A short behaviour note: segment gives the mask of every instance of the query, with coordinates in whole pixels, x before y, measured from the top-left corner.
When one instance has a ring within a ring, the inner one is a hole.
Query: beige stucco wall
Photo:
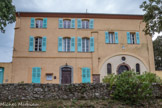
[[[150,36],[144,35],[143,29],[145,25],[142,20],[116,19],[100,19],[98,18],[94,19],[94,29],[77,29],[77,17],[75,20],[75,29],[58,29],[58,18],[48,17],[47,25],[47,29],[30,28],[30,17],[20,17],[16,19],[15,36],[14,44],[13,61],[13,82],[25,81],[26,82],[31,82],[31,77],[32,67],[42,67],[42,78],[41,83],[48,83],[45,79],[45,73],[49,73],[53,72],[57,77],[57,79],[50,82],[59,83],[59,67],[64,65],[67,63],[74,68],[74,83],[81,82],[81,67],[87,67],[91,68],[91,74],[100,74],[100,69],[108,58],[114,55],[121,54],[130,54],[137,58],[141,58],[142,61],[148,69],[147,70],[154,73],[154,59],[152,45],[152,40]],[[28,52],[29,44],[29,36],[47,36],[47,52]],[[77,36],[82,37],[89,37],[94,36],[95,46],[95,52],[91,53],[81,53],[77,52]],[[75,36],[75,52],[58,52],[58,36],[66,37],[70,37]],[[127,42],[126,32],[139,32],[140,36],[140,45],[128,45]],[[113,32],[118,31],[119,44],[105,44],[105,31]],[[121,49],[123,45],[126,49]],[[92,82],[92,76],[91,79]]]
[[[157,71],[155,72],[157,76],[159,76],[162,80],[162,71]]]
[[[4,78],[3,83],[11,83],[12,75],[12,63],[0,63],[0,67],[3,68],[4,68],[4,77],[3,80]]]

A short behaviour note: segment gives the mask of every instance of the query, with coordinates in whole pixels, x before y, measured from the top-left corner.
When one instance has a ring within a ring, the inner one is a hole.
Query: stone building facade
[[[11,75],[12,77],[11,82],[14,83],[22,82],[29,83],[53,83],[62,84],[75,83],[102,82],[102,78],[108,74],[114,73],[115,74],[119,74],[127,70],[133,70],[141,74],[146,71],[149,72],[155,72],[154,63],[154,57],[153,53],[152,40],[150,36],[144,34],[143,30],[146,24],[142,22],[143,16],[141,15],[130,15],[112,14],[78,13],[51,13],[17,12],[15,31],[14,47],[12,69]]]

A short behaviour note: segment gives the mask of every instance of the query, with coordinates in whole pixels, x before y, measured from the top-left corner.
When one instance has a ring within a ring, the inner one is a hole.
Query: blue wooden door
[[[4,83],[3,82],[4,76],[4,68],[0,68],[0,84]]]
[[[90,78],[91,80],[90,75],[91,75],[90,72],[90,68],[84,67],[86,68],[82,68],[82,83],[90,83],[91,82]]]
[[[40,83],[41,79],[41,68],[39,67],[34,67],[32,70],[32,83]]]

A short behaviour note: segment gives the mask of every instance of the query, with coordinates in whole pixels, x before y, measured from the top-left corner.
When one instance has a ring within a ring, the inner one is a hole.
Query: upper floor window
[[[82,52],[89,52],[90,50],[90,42],[89,38],[82,38]]]
[[[89,29],[89,21],[87,20],[82,20],[82,28],[85,29]]]
[[[75,37],[63,37],[59,36],[58,39],[58,51],[61,52],[75,52]]]
[[[136,44],[136,40],[135,33],[130,33],[130,43],[132,44]]]
[[[37,37],[31,36],[29,38],[29,50],[30,52],[35,51],[41,51],[45,52],[46,50],[46,45],[47,37],[45,36],[41,37]]]
[[[81,20],[83,19],[77,19],[77,28],[82,29],[93,29],[94,27],[94,19],[87,19]]]
[[[111,74],[112,72],[112,68],[110,63],[108,63],[107,66],[107,74]]]
[[[31,22],[30,27],[33,28],[47,28],[47,18],[39,19],[31,18]]]
[[[130,33],[132,32],[127,32],[127,43],[130,44],[140,44],[139,32],[133,33],[135,32]]]
[[[42,38],[40,37],[35,37],[35,51],[42,51]]]
[[[116,43],[117,45],[118,41],[118,32],[110,32],[106,31],[105,34],[105,43],[113,44]]]
[[[64,20],[64,28],[70,28],[71,20]]]
[[[71,39],[67,37],[65,38],[63,38],[63,51],[68,52],[70,52],[70,49]]]
[[[36,28],[43,28],[43,20],[39,19],[40,20],[36,20]]]
[[[59,28],[63,28],[67,29],[71,28],[74,29],[75,27],[75,19],[65,19],[59,18],[58,27]]]
[[[114,33],[110,32],[112,33],[109,33],[109,43],[115,43],[114,39],[115,41]]]

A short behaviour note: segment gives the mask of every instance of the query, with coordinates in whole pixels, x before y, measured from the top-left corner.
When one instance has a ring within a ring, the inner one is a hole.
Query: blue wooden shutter
[[[90,75],[91,77],[90,68],[86,68],[87,73],[85,74],[87,74],[87,78],[86,82],[89,83],[91,82],[91,78]]]
[[[75,28],[75,19],[71,19],[71,28]]]
[[[115,43],[118,44],[118,32],[115,32]]]
[[[58,51],[61,52],[62,50],[62,37],[58,37]]]
[[[30,53],[32,51],[34,51],[34,38],[35,37],[31,36],[29,38],[29,49]]]
[[[82,21],[83,20],[79,19],[77,21],[77,26],[78,28],[82,28]]]
[[[35,18],[31,18],[31,22],[30,26],[31,28],[35,28]]]
[[[63,19],[61,18],[59,18],[59,28],[63,28]]]
[[[90,52],[94,52],[94,37],[90,37]]]
[[[107,30],[105,33],[105,43],[109,43],[109,32]]]
[[[4,68],[0,68],[0,84],[2,84],[4,79]]]
[[[86,83],[87,77],[86,72],[86,68],[82,68],[82,83]]]
[[[39,67],[33,67],[32,70],[32,83],[40,83],[41,79],[41,68]]]
[[[47,28],[47,18],[43,18],[43,28]]]
[[[94,27],[94,19],[90,19],[89,26],[90,29],[93,29]]]
[[[137,44],[140,44],[140,41],[139,32],[136,32],[136,36]]]
[[[130,32],[127,32],[127,43],[130,44]]]
[[[41,81],[41,69],[42,68],[38,67],[37,68],[36,81],[37,79],[36,83],[40,83]]]
[[[71,52],[75,52],[75,37],[71,37]]]
[[[32,67],[32,83],[36,83],[36,76],[37,70],[35,66],[33,69]]]
[[[46,49],[46,43],[47,39],[45,35],[42,39],[42,51],[44,51],[45,53]]]
[[[82,38],[80,37],[78,37],[77,42],[77,46],[78,52],[82,52]]]

